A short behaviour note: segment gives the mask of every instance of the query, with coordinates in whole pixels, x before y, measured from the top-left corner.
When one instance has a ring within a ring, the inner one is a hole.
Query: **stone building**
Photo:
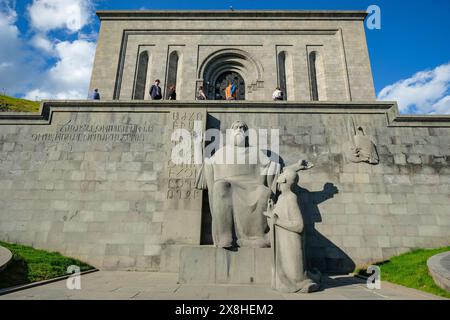
[[[285,98],[289,101],[370,101],[375,99],[372,77],[364,30],[365,12],[351,11],[191,11],[185,12],[165,11],[99,11],[98,16],[102,20],[90,89],[99,88],[105,100],[141,100],[149,98],[148,91],[155,78],[162,80],[163,96],[167,95],[168,87],[176,84],[179,100],[195,100],[197,87],[203,85],[210,100],[223,100],[223,91],[228,80],[235,82],[239,88],[239,99],[253,101],[270,100],[273,89],[278,86],[285,92]]]
[[[348,272],[359,266],[386,259],[412,249],[450,245],[450,116],[399,115],[396,102],[376,102],[364,29],[365,11],[136,11],[98,12],[101,24],[90,89],[99,88],[103,101],[45,101],[39,114],[0,113],[0,240],[22,243],[57,251],[86,261],[99,268],[180,272],[180,279],[216,282],[264,283],[270,279],[270,250],[242,248],[236,253],[225,253],[210,246],[211,225],[207,192],[195,189],[196,166],[171,163],[172,135],[175,128],[193,128],[194,119],[203,121],[203,129],[216,128],[224,132],[235,120],[243,120],[253,129],[279,129],[279,152],[285,163],[291,164],[303,157],[315,164],[314,168],[301,173],[297,189],[306,226],[306,251],[309,266],[332,272]],[[149,87],[155,78],[160,78],[164,97],[169,85],[176,85],[178,101],[149,101]],[[227,80],[240,87],[237,101],[220,101]],[[284,90],[287,101],[272,101],[272,92],[277,85]],[[202,85],[206,88],[209,101],[195,101],[196,90]]]

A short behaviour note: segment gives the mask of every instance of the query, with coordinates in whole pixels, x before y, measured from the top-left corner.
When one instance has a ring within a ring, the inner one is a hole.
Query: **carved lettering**
[[[153,132],[153,125],[145,124],[141,125],[137,124],[76,124],[69,122],[69,123],[58,127],[57,132],[55,133],[37,133],[31,135],[32,140],[36,142],[144,142],[147,134]]]
[[[189,164],[175,164],[169,159],[167,163],[167,190],[166,199],[175,201],[184,200],[190,200],[201,199],[202,192],[196,189],[195,188],[195,181],[197,174],[197,169],[195,165]],[[194,125],[195,121],[200,121],[204,120],[204,116],[202,112],[172,111],[170,127],[174,130],[179,129],[185,129],[192,132],[194,131]],[[176,145],[176,143],[172,141],[172,146]],[[192,160],[191,163],[195,163]]]

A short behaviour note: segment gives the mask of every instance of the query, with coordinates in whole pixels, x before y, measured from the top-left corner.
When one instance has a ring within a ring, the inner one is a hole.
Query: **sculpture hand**
[[[299,160],[297,163],[298,167],[299,165],[299,170],[306,170],[311,168],[314,167],[314,164],[311,163],[306,160]]]
[[[268,210],[272,211],[274,207],[274,204],[273,199],[268,199]]]
[[[272,199],[268,199],[267,207],[267,211],[264,212],[263,215],[269,217],[267,218],[272,218],[273,214],[274,203]]]
[[[273,225],[277,224],[277,220],[280,218],[278,216],[275,212],[272,217],[272,225]]]

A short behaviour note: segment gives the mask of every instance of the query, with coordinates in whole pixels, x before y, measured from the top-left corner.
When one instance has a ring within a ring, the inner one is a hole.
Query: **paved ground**
[[[146,299],[217,299],[221,300],[232,299],[264,300],[287,299],[321,299],[344,300],[352,299],[357,300],[404,299],[442,299],[436,296],[389,283],[382,282],[380,290],[367,290],[364,280],[350,276],[326,277],[321,291],[310,294],[282,294],[263,286],[233,285],[203,285],[177,284],[178,274],[162,273],[109,271],[100,271],[81,276],[81,290],[67,290],[65,280],[0,296],[0,300],[7,299]]]

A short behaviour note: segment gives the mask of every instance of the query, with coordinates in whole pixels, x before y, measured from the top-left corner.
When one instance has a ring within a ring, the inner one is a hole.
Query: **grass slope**
[[[66,275],[67,267],[71,265],[78,265],[82,271],[94,268],[85,263],[79,261],[75,259],[66,257],[56,252],[49,252],[32,248],[32,247],[2,242],[0,240],[0,245],[10,250],[13,254],[12,260],[5,269],[0,274],[0,288],[5,288],[54,278]]]
[[[37,102],[23,99],[15,98],[3,95],[0,95],[0,111],[7,112],[35,112],[39,111],[40,102]]]
[[[450,247],[442,247],[444,248],[432,249],[419,249],[397,256],[393,257],[389,260],[383,262],[377,263],[381,270],[381,281],[387,281],[423,291],[448,298],[450,298],[450,294],[436,285],[428,271],[426,261],[432,256],[443,252],[450,251]],[[366,270],[360,270],[359,273],[367,276]]]

